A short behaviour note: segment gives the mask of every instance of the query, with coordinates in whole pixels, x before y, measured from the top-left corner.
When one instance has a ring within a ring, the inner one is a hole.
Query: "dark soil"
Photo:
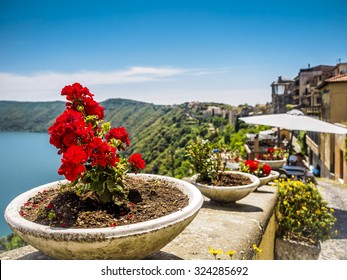
[[[220,172],[218,175],[217,179],[215,179],[212,183],[213,186],[228,187],[238,186],[243,185],[247,185],[252,183],[252,180],[247,177],[243,175],[239,174],[228,173]],[[209,182],[200,182],[198,183],[207,184],[212,184]]]
[[[56,227],[77,228],[90,228],[113,227],[146,221],[164,216],[174,212],[178,211],[188,205],[188,197],[169,183],[154,179],[150,180],[144,180],[140,178],[127,178],[126,185],[129,189],[129,202],[122,206],[118,206],[112,203],[102,204],[90,198],[83,199],[65,188],[58,188],[41,192],[27,202],[21,207],[20,214],[26,219],[37,223]]]

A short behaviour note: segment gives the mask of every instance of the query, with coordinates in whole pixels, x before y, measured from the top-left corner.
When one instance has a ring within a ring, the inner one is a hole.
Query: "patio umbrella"
[[[299,110],[294,109],[284,114],[275,114],[263,115],[247,117],[238,118],[247,123],[251,124],[266,125],[275,127],[282,128],[293,131],[294,130],[308,131],[325,133],[338,134],[347,134],[347,129],[333,124],[316,119],[312,117],[306,116]],[[293,133],[289,142],[289,148],[291,153],[291,148]]]
[[[247,117],[238,118],[247,123],[251,124],[266,125],[275,127],[282,128],[289,130],[297,130],[319,132],[325,133],[340,134],[347,134],[347,129],[330,123],[326,122],[304,115],[301,111],[295,109],[283,114],[275,114],[263,115]]]

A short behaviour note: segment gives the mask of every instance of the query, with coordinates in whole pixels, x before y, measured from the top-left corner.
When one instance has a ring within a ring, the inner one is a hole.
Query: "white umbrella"
[[[301,111],[295,109],[283,114],[274,114],[244,117],[238,118],[247,123],[252,124],[265,125],[292,130],[297,130],[319,132],[325,133],[340,134],[347,134],[347,129],[330,123],[326,122],[304,115]]]

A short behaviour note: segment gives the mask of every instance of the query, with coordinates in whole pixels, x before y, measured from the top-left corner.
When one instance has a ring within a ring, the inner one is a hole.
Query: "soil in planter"
[[[169,214],[178,211],[188,205],[189,198],[169,182],[152,179],[151,180],[139,178],[128,178],[125,183],[129,189],[129,201],[127,205],[119,206],[112,203],[101,204],[91,198],[83,199],[71,191],[63,190],[58,188],[41,192],[32,198],[21,207],[20,214],[28,220],[41,224],[55,227],[78,228],[90,228],[113,227],[146,221],[161,217]]]
[[[220,172],[218,175],[217,179],[212,182],[213,187],[214,186],[226,187],[226,186],[230,187],[235,186],[247,185],[252,183],[252,181],[249,177],[239,174],[230,173],[226,173]],[[209,182],[199,182],[200,183],[208,185],[211,185],[211,183]]]

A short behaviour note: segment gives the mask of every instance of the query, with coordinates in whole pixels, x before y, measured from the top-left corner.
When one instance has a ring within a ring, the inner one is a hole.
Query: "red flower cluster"
[[[104,141],[100,138],[94,138],[93,140],[88,147],[88,155],[91,161],[91,165],[93,166],[98,165],[104,167],[108,166],[107,165],[111,166],[115,166],[116,164],[119,160],[120,159],[116,157],[116,150],[114,147],[110,146]]]
[[[267,154],[259,154],[258,157],[259,160],[282,160],[285,156],[285,150],[281,148],[277,148],[271,147],[267,149]]]
[[[139,170],[145,168],[145,162],[140,154],[139,154],[136,153],[129,157],[129,162],[133,168],[135,173]]]
[[[248,160],[244,163],[246,167],[247,165],[249,169],[252,173],[254,172],[258,169],[259,165],[259,162],[257,161]]]
[[[97,102],[93,100],[93,94],[91,94],[88,88],[81,86],[78,82],[63,88],[61,94],[67,97],[66,109],[56,120],[48,130],[50,137],[50,143],[59,149],[58,153],[63,154],[62,163],[58,171],[59,175],[64,175],[68,180],[73,181],[83,177],[83,174],[94,167],[111,168],[116,168],[117,164],[121,161],[117,156],[117,148],[124,150],[123,143],[126,147],[130,145],[129,135],[124,127],[112,128],[106,135],[100,125],[104,116],[104,110]],[[140,154],[135,154],[129,158],[130,165],[137,171],[145,167],[145,163]],[[116,145],[111,139],[119,140]]]
[[[80,83],[75,83],[72,85],[65,86],[62,90],[61,95],[66,95],[66,99],[72,103],[67,103],[67,107],[73,108],[78,111],[84,112],[85,116],[92,115],[97,116],[99,120],[104,118],[104,111],[103,107],[99,105],[96,101],[93,100],[93,95],[87,87],[83,87]]]
[[[108,142],[112,139],[120,140],[123,143],[127,146],[131,145],[130,144],[129,134],[124,127],[120,127],[116,128],[112,128],[106,136],[107,143]],[[125,148],[121,146],[118,146],[118,150],[119,149],[125,150]]]
[[[59,168],[58,172],[60,175],[64,175],[68,180],[73,181],[77,179],[80,174],[86,170],[85,164],[88,158],[82,147],[80,146],[72,145],[74,146],[69,147],[67,151],[63,154],[62,163],[61,167]]]
[[[59,149],[59,154],[66,152],[68,148],[74,145],[80,145],[87,144],[93,139],[94,135],[91,123],[90,126],[86,124],[84,117],[82,113],[71,109],[67,109],[58,117],[53,125],[47,130],[50,135],[50,143]]]
[[[259,161],[253,160],[248,160],[241,164],[240,171],[245,172],[247,172],[255,175],[259,177],[265,177],[271,174],[271,168],[269,165],[260,163]]]

